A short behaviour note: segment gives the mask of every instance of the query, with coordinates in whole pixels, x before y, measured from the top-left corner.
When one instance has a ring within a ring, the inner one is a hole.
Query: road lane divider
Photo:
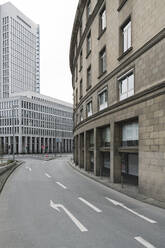
[[[78,199],[84,203],[98,213],[101,213],[103,211],[101,210],[86,200],[84,198],[80,197]]]
[[[67,187],[62,184],[63,183],[57,182],[55,183],[57,184],[64,189],[67,189]]]
[[[50,178],[52,177],[47,173],[45,173],[45,177],[46,175],[49,179]]]
[[[54,209],[59,212],[61,212],[60,209],[62,209],[72,221],[78,228],[81,232],[86,232],[89,230],[83,225],[82,225],[80,221],[74,216],[73,215],[65,206],[60,204],[55,204],[51,199],[50,202],[50,207]]]
[[[157,248],[154,246],[150,243],[142,238],[143,237],[138,236],[134,238],[134,239],[145,247],[148,248]]]
[[[122,203],[118,202],[107,197],[105,197],[105,198],[116,206],[119,206],[130,212],[135,215],[139,217],[152,224],[154,224],[158,222],[154,220],[153,220],[142,215],[138,213],[127,207]]]

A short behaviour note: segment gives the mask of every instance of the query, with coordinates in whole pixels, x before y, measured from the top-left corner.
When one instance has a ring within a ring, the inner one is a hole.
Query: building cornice
[[[118,102],[101,111],[99,111],[80,123],[76,126],[75,127],[73,131],[75,131],[74,132],[80,128],[81,128],[87,124],[97,120],[97,119],[102,118],[106,116],[123,110],[133,106],[144,102],[148,100],[150,100],[156,97],[161,95],[165,95],[165,81],[163,81],[149,88],[130,97],[124,100]]]

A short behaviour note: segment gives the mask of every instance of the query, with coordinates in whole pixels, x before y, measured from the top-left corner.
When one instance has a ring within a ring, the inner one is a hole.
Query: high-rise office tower
[[[0,98],[5,98],[10,97],[11,93],[16,93],[26,91],[40,92],[40,36],[39,25],[36,24],[28,18],[9,2],[6,3],[0,6]]]

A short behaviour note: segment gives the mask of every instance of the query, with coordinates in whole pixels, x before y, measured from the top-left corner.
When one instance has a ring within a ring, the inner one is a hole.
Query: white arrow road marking
[[[140,243],[145,247],[148,248],[157,248],[151,244],[147,241],[142,238],[143,237],[138,236],[138,237],[133,238]]]
[[[60,212],[60,209],[59,208],[63,209],[64,211],[74,223],[79,229],[81,232],[87,232],[88,230],[89,229],[85,229],[87,228],[83,226],[76,217],[73,216],[72,213],[67,210],[64,206],[60,204],[55,204],[51,199],[50,201],[50,207],[51,207],[57,211]]]
[[[56,182],[58,185],[65,189],[66,189],[68,188],[61,183],[60,182]]]
[[[44,174],[49,178],[51,178],[51,176],[47,173]]]
[[[152,224],[158,223],[156,221],[148,218],[134,211],[127,207],[123,204],[114,200],[111,199],[107,197],[105,197],[105,198],[116,206],[119,206],[123,208],[137,216],[147,221]]]
[[[80,197],[78,199],[83,202],[97,212],[100,213],[103,211],[101,210],[93,205],[93,204],[90,203],[86,200]]]

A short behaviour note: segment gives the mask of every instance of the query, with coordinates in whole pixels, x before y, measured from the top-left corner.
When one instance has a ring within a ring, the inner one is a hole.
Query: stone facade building
[[[93,170],[96,176],[103,175],[110,177],[111,182],[117,183],[121,182],[122,176],[128,181],[138,185],[140,192],[160,200],[165,200],[165,84],[165,6],[164,1],[160,0],[141,1],[137,0],[79,0],[73,28],[70,47],[70,66],[72,74],[72,83],[74,94],[74,159],[76,164],[86,170]]]

